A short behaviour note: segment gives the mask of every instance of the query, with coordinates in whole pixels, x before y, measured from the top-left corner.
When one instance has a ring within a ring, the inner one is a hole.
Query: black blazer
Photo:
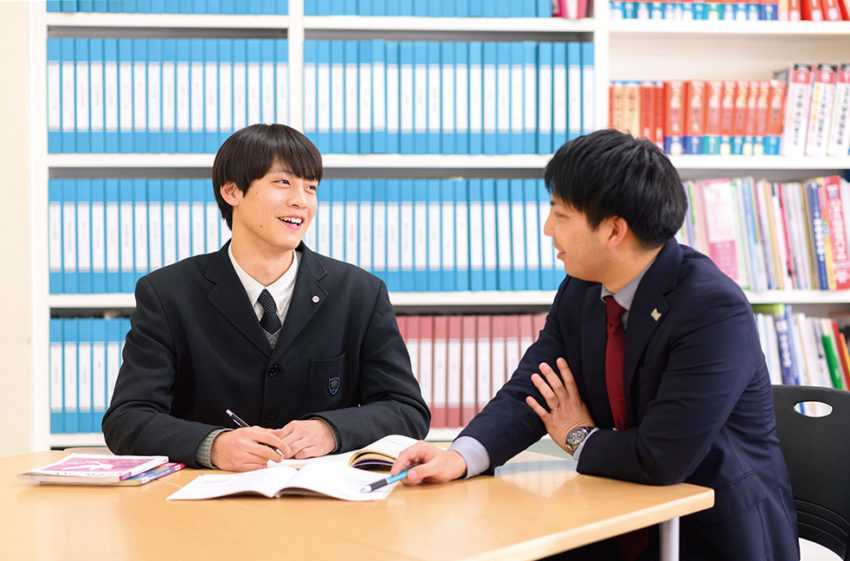
[[[318,417],[328,422],[338,434],[338,451],[354,450],[392,432],[422,439],[428,431],[430,415],[411,369],[410,361],[383,281],[361,269],[317,254],[300,244],[301,259],[290,306],[275,349],[271,348],[227,253],[228,244],[215,253],[193,257],[143,276],[136,285],[136,303],[112,400],[101,425],[109,448],[119,454],[165,454],[172,460],[195,466],[194,454],[202,439],[214,429],[234,426],[224,410],[231,409],[249,423],[276,429],[295,419]]]
[[[584,445],[577,467],[578,472],[661,486],[685,481],[715,489],[715,508],[681,519],[681,556],[687,560],[795,560],[799,558],[796,519],[787,471],[776,436],[771,387],[750,306],[741,290],[706,257],[670,240],[641,280],[628,316],[624,361],[624,379],[629,430],[614,431],[605,382],[606,315],[600,285],[568,277],[560,287],[537,342],[529,348],[512,378],[462,433],[480,440],[490,455],[492,470],[547,432],[539,418],[523,401],[529,393],[541,400],[529,377],[545,361],[554,367],[557,356],[567,359],[582,398],[600,429]]]

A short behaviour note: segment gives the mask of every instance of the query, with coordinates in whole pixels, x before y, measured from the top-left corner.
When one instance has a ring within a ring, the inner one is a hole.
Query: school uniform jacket
[[[662,485],[687,482],[715,489],[715,507],[681,519],[681,552],[683,560],[795,560],[799,558],[796,519],[786,466],[776,436],[771,387],[750,306],[741,290],[706,257],[670,239],[641,280],[627,318],[624,363],[624,382],[629,430],[614,431],[605,380],[606,313],[599,284],[568,277],[561,284],[537,342],[530,347],[512,378],[461,434],[476,438],[488,451],[493,469],[546,433],[540,418],[522,401],[529,394],[544,402],[529,379],[543,361],[554,367],[557,356],[565,358],[575,378],[578,389],[599,430],[586,440],[577,465],[578,472],[649,484]]]
[[[224,246],[220,251],[190,258],[143,276],[136,285],[136,304],[113,397],[101,425],[110,450],[120,454],[165,454],[172,460],[195,466],[194,454],[201,441],[215,428],[236,428],[224,411],[230,408],[250,424],[279,429],[291,420],[319,417],[331,425],[338,436],[338,452],[356,449],[393,432],[421,439],[427,432],[431,417],[411,370],[410,360],[383,282],[362,269],[317,254],[300,244],[300,262],[291,302],[275,348],[271,348]]]

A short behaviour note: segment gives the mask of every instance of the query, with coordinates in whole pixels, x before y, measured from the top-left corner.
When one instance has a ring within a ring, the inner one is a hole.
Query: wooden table
[[[185,559],[228,560],[302,559],[307,560],[517,560],[536,559],[656,523],[662,524],[662,543],[670,560],[678,558],[678,517],[712,507],[713,490],[686,484],[654,487],[577,474],[572,461],[525,451],[501,469],[496,477],[482,477],[440,485],[396,488],[387,500],[371,503],[351,503],[331,499],[300,497],[274,499],[244,496],[192,502],[166,502],[167,496],[202,472],[187,469],[140,487],[93,487],[37,485],[16,479],[16,474],[57,460],[66,453],[55,451],[0,458],[0,559],[60,561]]]

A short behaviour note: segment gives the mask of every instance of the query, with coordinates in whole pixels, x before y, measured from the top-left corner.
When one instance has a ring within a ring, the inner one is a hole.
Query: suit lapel
[[[581,335],[582,347],[582,378],[584,382],[588,405],[592,412],[597,424],[603,427],[613,427],[613,420],[608,399],[605,377],[606,313],[604,305],[601,299],[601,285],[595,284],[586,290],[582,316],[582,331]]]
[[[665,296],[671,290],[675,288],[682,257],[681,249],[675,240],[669,240],[641,280],[629,311],[624,354],[624,386],[627,396],[633,393],[632,385],[638,363],[658,326],[664,321],[671,306]],[[630,426],[635,424],[634,412],[631,399],[626,399],[627,418]]]
[[[243,286],[236,273],[230,260],[228,253],[229,242],[212,257],[204,277],[215,283],[207,296],[209,301],[241,334],[266,355],[270,354],[271,350],[266,337],[261,327]]]
[[[276,360],[280,358],[293,341],[324,303],[328,292],[320,285],[320,280],[328,274],[317,258],[315,254],[302,243],[298,248],[301,253],[301,258],[291,301],[277,344],[272,354],[272,358]]]

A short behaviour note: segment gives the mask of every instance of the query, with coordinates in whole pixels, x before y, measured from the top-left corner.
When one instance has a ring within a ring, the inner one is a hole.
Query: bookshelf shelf
[[[703,21],[647,20],[611,20],[606,26],[608,31],[614,36],[630,36],[628,35],[663,37],[690,36],[740,36],[801,38],[850,35],[850,22],[778,21]]]
[[[307,16],[303,18],[305,30],[384,31],[409,31],[460,32],[464,31],[509,33],[538,32],[573,33],[590,33],[597,29],[598,23],[595,19],[570,20],[555,18],[468,18],[414,17],[402,16],[394,17],[330,16]]]
[[[59,28],[89,28],[96,29],[100,32],[113,28],[124,30],[165,29],[187,29],[282,30],[288,28],[291,22],[290,16],[284,15],[198,14],[157,14],[135,13],[46,13],[45,22],[49,30],[53,31]]]
[[[837,171],[850,169],[850,157],[816,157],[758,156],[700,156],[683,155],[670,158],[678,170],[751,170],[755,171],[764,170],[833,170]]]

